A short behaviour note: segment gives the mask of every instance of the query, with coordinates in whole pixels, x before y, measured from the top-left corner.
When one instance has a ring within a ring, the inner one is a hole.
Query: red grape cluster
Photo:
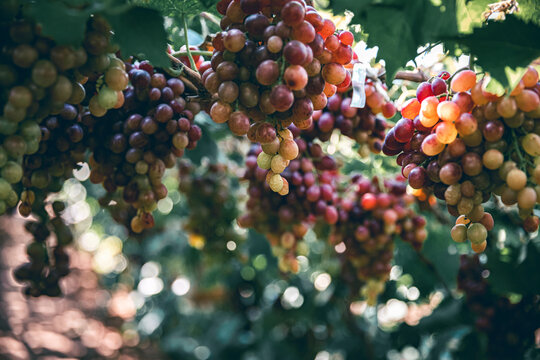
[[[344,92],[338,92],[328,98],[327,106],[322,110],[316,110],[313,114],[313,124],[304,132],[303,137],[312,139],[317,138],[324,142],[329,140],[334,130],[337,129],[344,135],[356,141],[360,146],[358,152],[363,156],[368,156],[370,152],[376,153],[380,153],[387,126],[386,119],[375,116],[381,113],[387,119],[391,118],[395,115],[396,111],[394,104],[386,99],[380,92],[384,90],[381,86],[376,88],[372,80],[368,80],[365,87],[366,99],[366,105],[362,108],[351,107],[352,95],[352,90],[348,86]]]
[[[187,161],[182,161],[179,167],[179,190],[186,196],[189,214],[186,220],[184,228],[189,234],[189,244],[199,249],[204,247],[205,253],[214,256],[222,256],[230,241],[236,243],[240,242],[240,237],[233,227],[234,222],[238,215],[237,202],[226,166],[221,164],[211,164],[196,169],[194,165]]]
[[[257,167],[257,155],[263,151],[258,147],[253,147],[246,159],[246,171],[243,179],[249,181],[248,189],[249,199],[246,205],[248,213],[238,218],[239,225],[245,228],[252,227],[259,232],[266,235],[273,246],[273,250],[279,259],[279,266],[282,271],[290,271],[295,272],[299,269],[296,258],[297,252],[303,252],[298,249],[299,242],[316,219],[322,219],[329,224],[335,224],[338,219],[338,212],[334,205],[336,188],[335,179],[335,171],[336,165],[332,158],[325,156],[318,157],[314,160],[308,157],[300,157],[291,161],[290,165],[282,174],[288,191],[286,197],[268,191],[269,185],[266,180],[273,172]],[[310,151],[315,154],[320,148],[315,147]],[[297,139],[298,143],[302,146],[303,139]]]
[[[201,109],[197,103],[186,102],[184,93],[185,89],[184,83],[178,78],[170,77],[154,68],[147,61],[136,64],[126,64],[131,84],[124,93],[125,102],[121,108],[109,111],[106,118],[89,118],[91,155],[89,161],[91,171],[90,180],[95,183],[101,183],[111,196],[118,188],[122,189],[123,200],[137,209],[138,213],[131,221],[131,229],[137,233],[153,226],[154,220],[151,212],[155,209],[157,201],[166,197],[168,191],[161,181],[166,169],[174,167],[177,157],[183,156],[185,149],[193,149],[201,137],[201,129],[194,122],[194,115]]]
[[[26,230],[33,235],[33,241],[27,247],[27,254],[29,258],[29,262],[23,264],[14,270],[14,276],[17,281],[27,284],[24,290],[25,295],[36,297],[43,295],[54,297],[61,295],[61,290],[59,286],[59,280],[69,273],[69,257],[66,253],[64,248],[72,242],[73,238],[70,230],[63,222],[60,216],[60,212],[64,211],[64,204],[60,202],[53,202],[53,209],[56,216],[51,219],[42,217],[40,221],[28,221],[25,225]],[[52,230],[56,237],[56,243],[52,250],[49,249],[50,245],[47,242]]]
[[[488,231],[494,226],[492,216],[484,212],[483,203],[489,200],[492,194],[498,195],[504,205],[518,205],[520,215],[524,220],[525,231],[533,232],[538,229],[539,220],[532,212],[540,197],[540,88],[538,72],[530,66],[516,88],[506,96],[498,96],[487,91],[483,79],[477,80],[477,75],[471,70],[458,71],[451,77],[447,72],[443,72],[429,82],[421,83],[417,89],[416,97],[407,101],[401,109],[402,119],[388,132],[383,145],[383,152],[388,155],[399,155],[396,162],[402,166],[402,173],[408,180],[410,186],[446,201],[449,213],[459,217],[451,232],[452,238],[459,243],[469,239],[474,252],[482,252],[487,247]]]
[[[337,198],[336,206],[339,214],[339,218],[331,234],[330,241],[341,255],[343,266],[343,276],[356,286],[361,286],[361,295],[367,299],[369,304],[375,304],[378,295],[383,289],[390,272],[394,246],[393,237],[400,236],[404,241],[409,242],[418,252],[427,236],[425,228],[426,222],[424,218],[415,214],[410,205],[414,202],[414,198],[406,193],[406,185],[404,181],[398,179],[382,181],[376,176],[370,180],[360,175],[354,175],[351,182],[341,196]]]
[[[224,31],[216,35],[213,41],[215,50],[211,60],[211,67],[204,71],[202,78],[205,88],[216,96],[210,110],[211,118],[218,123],[227,123],[232,133],[239,136],[247,135],[250,140],[263,145],[263,150],[257,162],[262,169],[272,169],[272,176],[267,177],[270,189],[283,195],[287,193],[284,178],[280,175],[293,159],[298,156],[298,148],[294,140],[286,136],[285,130],[292,124],[301,129],[306,129],[312,124],[313,110],[321,110],[326,106],[327,98],[324,91],[325,87],[346,87],[351,83],[350,75],[343,66],[351,61],[353,56],[352,48],[353,36],[347,31],[336,33],[332,21],[322,18],[314,8],[303,1],[237,0],[221,0],[217,5],[218,11],[222,14],[221,27]]]
[[[487,358],[491,360],[499,360],[514,358],[526,358],[525,352],[535,346],[535,332],[540,322],[540,303],[537,296],[525,295],[519,302],[511,303],[507,297],[501,296],[493,292],[487,280],[484,276],[486,269],[481,265],[477,255],[470,257],[462,254],[458,278],[458,288],[466,294],[466,307],[473,313],[477,330],[487,335]]]

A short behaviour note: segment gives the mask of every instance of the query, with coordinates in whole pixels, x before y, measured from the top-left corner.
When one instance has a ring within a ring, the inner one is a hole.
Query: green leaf
[[[482,28],[475,29],[471,34],[458,37],[455,41],[456,44],[466,47],[472,55],[477,58],[477,64],[479,65],[506,88],[510,88],[515,79],[515,73],[509,71],[506,69],[514,69],[527,66],[535,59],[540,56],[540,26],[533,23],[528,23],[510,14],[504,21],[493,22]]]
[[[35,19],[42,27],[42,31],[43,35],[53,38],[57,43],[67,45],[80,46],[83,42],[86,25],[87,20],[92,12],[92,7],[86,7],[74,8],[68,7],[63,1],[44,1],[42,0],[31,3],[26,10],[27,14]]]
[[[497,249],[492,249],[487,253],[488,257],[487,267],[490,271],[489,282],[494,291],[500,294],[516,293],[524,295],[529,294],[533,295],[540,293],[540,273],[536,267],[540,261],[540,251],[536,245],[531,241],[525,248],[527,253],[523,261],[520,263],[520,249],[516,248],[508,248],[502,253]]]
[[[175,1],[167,0],[136,0],[135,4],[156,9],[166,16],[172,17],[189,16],[197,16],[203,11],[217,14],[216,4],[218,0],[179,0]]]
[[[164,20],[158,11],[152,9],[140,7],[131,7],[121,12],[110,12],[105,14],[114,29],[115,35],[115,40],[118,44],[124,57],[134,55],[149,60],[154,66],[168,67],[171,63],[166,55],[167,45],[167,35],[164,28]]]
[[[449,229],[439,225],[440,224],[440,220],[427,216],[428,223],[432,224],[428,228],[428,237],[424,243],[421,253],[432,263],[438,274],[448,287],[453,288],[455,285],[460,263],[460,258],[455,244],[449,234]]]
[[[404,1],[390,0],[376,1],[332,0],[332,8],[334,12],[352,11],[355,15],[351,22],[355,24],[361,24],[363,33],[368,34],[367,42],[369,47],[379,46],[378,57],[384,59],[387,75],[387,80],[390,85],[395,74],[400,67],[404,67],[408,61],[416,57],[418,47],[437,40],[442,36],[455,36],[457,32],[455,2],[451,0],[441,1],[439,6],[435,6],[431,0],[414,0]]]
[[[484,20],[481,14],[488,9],[488,4],[492,4],[493,0],[456,0],[456,11],[458,26],[460,33],[470,33],[476,27],[481,26]]]
[[[515,15],[525,21],[530,21],[540,25],[540,2],[537,0],[519,0],[519,7],[520,11]]]
[[[445,226],[440,226],[440,221],[429,214],[425,214],[427,222],[428,237],[425,241],[419,255],[409,244],[397,238],[395,242],[396,246],[395,263],[403,267],[403,273],[410,274],[414,280],[414,286],[418,287],[422,295],[428,295],[438,285],[442,285],[442,281],[449,288],[454,288],[456,283],[457,274],[459,269],[459,254],[455,244],[450,237],[448,230]]]

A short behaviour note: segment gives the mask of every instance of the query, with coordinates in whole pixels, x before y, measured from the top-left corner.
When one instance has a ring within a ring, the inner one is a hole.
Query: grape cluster
[[[40,125],[41,133],[41,138],[38,151],[33,154],[25,156],[23,162],[24,173],[22,180],[22,184],[25,190],[21,193],[21,202],[19,206],[19,213],[24,216],[29,216],[32,210],[37,211],[44,206],[44,202],[48,194],[60,191],[65,180],[72,177],[74,169],[78,168],[78,164],[85,161],[88,148],[86,140],[87,130],[82,118],[90,116],[88,112],[81,113],[81,106],[65,104],[63,109],[56,115],[45,118]]]
[[[86,117],[90,135],[89,145],[91,152],[89,163],[91,170],[90,180],[94,183],[102,183],[111,198],[118,188],[122,190],[123,200],[137,209],[137,215],[131,219],[131,230],[138,233],[155,225],[151,212],[155,209],[157,201],[166,197],[168,191],[162,181],[165,170],[174,166],[177,158],[183,156],[185,149],[193,149],[201,137],[201,129],[194,122],[194,115],[201,109],[197,103],[185,101],[185,85],[180,79],[169,76],[154,68],[150,63],[144,61],[139,63],[125,65],[131,84],[124,92],[124,104],[118,109],[109,110],[106,118]]]
[[[270,186],[266,180],[269,176],[273,176],[272,172],[257,166],[257,156],[264,152],[258,147],[253,147],[246,159],[246,171],[243,179],[249,181],[248,189],[249,199],[246,205],[247,213],[238,218],[238,222],[241,227],[247,228],[252,227],[259,232],[266,235],[272,245],[273,252],[279,258],[279,266],[282,271],[298,272],[298,265],[296,255],[303,252],[301,241],[308,229],[318,218],[329,224],[335,224],[338,219],[338,213],[336,208],[333,204],[336,190],[335,175],[336,164],[333,159],[327,156],[320,156],[314,159],[303,156],[293,160],[282,175],[288,191],[286,196],[281,196],[268,190]],[[307,151],[315,154],[321,150],[318,145]],[[303,139],[295,139],[302,147]]]
[[[87,52],[88,58],[86,65],[80,69],[81,74],[89,80],[86,84],[88,94],[92,94],[88,103],[88,109],[95,117],[102,117],[111,109],[117,109],[123,105],[124,99],[123,90],[127,87],[129,80],[122,60],[119,59],[113,54],[119,50],[115,45],[110,42],[112,34],[111,28],[107,21],[99,16],[93,16],[89,20],[84,41],[84,46]]]
[[[28,232],[32,234],[34,240],[26,247],[29,262],[23,264],[14,270],[14,277],[18,281],[26,284],[24,291],[25,295],[36,297],[43,295],[56,297],[61,295],[61,290],[58,281],[69,273],[69,257],[65,251],[65,246],[69,245],[73,239],[71,231],[61,219],[60,214],[64,209],[64,204],[60,202],[54,202],[53,205],[55,216],[50,220],[47,215],[42,217],[37,221],[30,221],[26,222],[25,227]],[[56,237],[56,244],[52,248],[46,243],[52,231]]]
[[[540,321],[540,304],[538,298],[527,294],[518,303],[511,303],[507,297],[501,296],[493,292],[487,280],[483,276],[485,270],[481,264],[477,255],[470,257],[462,254],[458,278],[458,288],[466,294],[466,307],[473,313],[477,330],[487,335],[487,358],[491,360],[517,358],[526,358],[525,352],[535,346],[535,332]]]
[[[18,203],[19,197],[23,196],[22,215],[28,215],[35,195],[31,193],[24,193],[25,188],[31,186],[44,188],[50,175],[36,163],[28,163],[28,158],[37,159],[29,156],[43,150],[41,141],[42,130],[48,126],[44,122],[47,116],[71,113],[77,115],[77,110],[72,110],[85,100],[86,94],[84,83],[94,86],[91,78],[95,78],[103,71],[119,61],[110,53],[113,49],[109,43],[110,30],[105,20],[96,15],[89,20],[83,44],[77,48],[57,44],[54,40],[41,35],[39,25],[28,18],[16,18],[0,24],[1,32],[5,34],[0,41],[1,48],[0,59],[0,104],[3,108],[0,123],[0,215]],[[32,173],[34,180],[23,178],[24,173]],[[47,159],[48,162],[61,164],[61,159]],[[78,139],[79,135],[70,134]],[[71,107],[66,111],[67,103]],[[71,145],[63,143],[62,147]],[[61,171],[56,166],[55,171]]]
[[[363,156],[368,156],[370,152],[376,153],[380,153],[387,126],[386,119],[375,116],[381,113],[387,119],[392,118],[396,112],[396,108],[392,102],[387,100],[381,92],[385,90],[380,86],[376,87],[372,80],[368,80],[365,85],[366,103],[363,108],[359,108],[351,107],[352,95],[352,90],[348,86],[344,92],[339,91],[328,98],[327,106],[322,110],[316,110],[313,114],[313,124],[303,133],[303,137],[311,139],[317,138],[324,142],[329,140],[334,130],[338,128],[342,135],[346,136],[356,141],[360,145],[358,152]]]
[[[337,34],[332,21],[322,18],[314,8],[303,1],[221,0],[217,5],[218,11],[222,14],[221,27],[224,31],[217,34],[213,40],[214,51],[211,61],[211,68],[204,71],[202,78],[205,88],[216,97],[210,109],[211,118],[217,123],[227,123],[232,133],[239,136],[247,135],[250,140],[264,145],[258,164],[264,169],[272,168],[272,176],[267,177],[270,189],[283,195],[287,193],[287,186],[281,174],[291,161],[298,156],[298,149],[293,139],[286,137],[284,130],[293,124],[301,130],[311,127],[313,110],[322,110],[327,102],[325,88],[348,87],[351,81],[350,75],[343,65],[347,64],[354,58],[351,46],[353,42],[352,32],[344,31]]]
[[[406,193],[406,183],[398,179],[389,179],[383,182],[376,176],[370,179],[355,174],[351,179],[351,183],[337,199],[336,206],[338,210],[339,218],[330,236],[330,241],[341,255],[343,266],[343,277],[356,287],[361,286],[360,292],[370,305],[375,304],[378,294],[382,292],[390,272],[394,246],[393,237],[397,235],[410,244],[419,251],[427,235],[425,228],[426,222],[424,218],[415,214],[410,205],[414,202],[414,198]]]
[[[518,204],[520,216],[524,219],[524,229],[529,232],[538,230],[539,218],[533,215],[533,208],[540,199],[540,90],[538,72],[530,66],[515,89],[505,96],[498,96],[487,91],[484,85],[485,79],[478,80],[475,72],[467,69],[455,73],[452,78],[448,72],[443,72],[429,82],[422,83],[417,87],[416,97],[407,101],[401,109],[402,119],[388,132],[383,145],[383,152],[387,155],[399,155],[396,162],[402,166],[402,173],[408,180],[410,186],[415,189],[421,189],[427,194],[433,193],[436,197],[446,202],[449,213],[459,217],[451,232],[452,238],[459,243],[469,239],[474,252],[482,252],[487,247],[488,232],[494,226],[492,216],[484,212],[483,203],[489,200],[492,194],[499,196],[504,205]]]
[[[221,164],[210,164],[204,167],[196,169],[193,164],[187,161],[182,161],[179,167],[180,192],[184,194],[186,198],[189,212],[184,228],[189,234],[189,243],[196,248],[204,248],[207,254],[211,253],[218,256],[223,254],[229,240],[237,243],[240,239],[239,234],[234,230],[233,224],[238,215],[237,202],[232,187],[231,181],[226,166]]]

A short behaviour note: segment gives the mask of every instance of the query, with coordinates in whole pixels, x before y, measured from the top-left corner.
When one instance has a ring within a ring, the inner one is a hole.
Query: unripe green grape
[[[62,103],[66,102],[70,98],[72,94],[73,88],[72,82],[66,77],[62,75],[57,77],[57,80],[53,87],[51,88],[50,93],[51,100],[55,102]],[[63,103],[62,106],[63,109]]]
[[[485,227],[480,223],[473,223],[468,227],[467,232],[467,238],[474,244],[480,244],[487,239],[487,231]]]
[[[72,85],[72,93],[70,97],[66,102],[75,105],[81,103],[84,99],[86,94],[84,86],[77,82],[73,82]]]
[[[19,131],[23,138],[27,140],[37,139],[39,141],[41,138],[41,130],[38,124],[34,121],[29,120],[24,122],[20,124],[20,127]]]
[[[540,156],[540,136],[534,133],[529,133],[522,138],[521,143],[522,146],[526,153],[532,156]]]
[[[288,165],[290,163],[281,156],[280,154],[273,156],[271,162],[271,169],[274,173],[279,174],[283,172]]]
[[[17,123],[15,122],[10,121],[4,117],[0,117],[0,134],[3,135],[11,135],[13,134],[17,131],[18,127]]]
[[[57,70],[53,63],[47,60],[38,60],[35,64],[32,70],[32,81],[37,85],[41,87],[46,88],[52,85],[56,82],[57,78]]]
[[[459,243],[464,242],[467,240],[467,229],[466,225],[462,224],[456,224],[451,230],[451,236],[454,241]]]
[[[189,138],[188,137],[185,133],[180,132],[175,134],[174,135],[172,139],[172,143],[175,148],[180,150],[184,149],[188,146],[189,142]]]
[[[453,184],[455,185],[450,185],[446,190],[444,195],[445,197],[445,201],[450,205],[457,205],[461,199],[462,196],[460,186],[459,184]]]
[[[11,184],[10,186],[9,182],[2,178],[0,178],[0,200],[6,200],[9,196],[12,189]]]
[[[105,109],[109,109],[113,108],[116,103],[118,98],[116,92],[107,86],[103,86],[99,91],[98,96],[98,101],[100,106]]]
[[[108,110],[101,106],[98,100],[98,96],[94,95],[90,100],[88,108],[92,115],[96,116],[97,117],[101,117],[105,115],[107,111]]]
[[[19,198],[16,192],[12,190],[9,194],[7,198],[5,200],[6,205],[11,208],[16,206],[19,200]]]
[[[138,174],[143,175],[147,173],[148,171],[149,166],[148,165],[145,161],[141,160],[137,162],[135,166],[135,170]]]
[[[280,174],[275,174],[271,176],[268,183],[272,191],[277,192],[281,191],[282,187],[283,189],[284,183],[283,179]]]
[[[39,149],[40,144],[40,140],[37,138],[36,138],[26,141],[26,150],[25,154],[28,155],[35,154]]]
[[[274,155],[279,151],[280,147],[280,141],[278,137],[275,137],[272,142],[260,145],[262,146],[262,148],[263,152],[270,155]]]
[[[457,205],[458,211],[460,215],[465,215],[469,214],[472,210],[474,206],[472,199],[463,197],[459,202]]]
[[[26,143],[22,137],[16,135],[12,135],[4,140],[4,145],[3,143],[4,148],[10,157],[17,159],[24,155],[26,153],[27,147]]]
[[[1,171],[1,176],[7,181],[11,184],[14,184],[18,182],[22,179],[23,174],[23,170],[21,166],[17,163],[13,161],[8,161],[4,166]]]
[[[10,90],[9,97],[8,101],[14,106],[18,108],[22,108],[26,109],[30,106],[32,102],[33,96],[31,92],[27,87],[23,86],[15,86]]]
[[[17,123],[25,119],[25,118],[27,114],[27,109],[23,108],[18,108],[14,106],[10,103],[9,102],[5,104],[4,109],[3,117],[4,117],[8,120],[14,123]]]
[[[8,155],[2,146],[0,146],[0,168],[4,166],[7,163],[8,159]]]
[[[271,166],[272,156],[265,153],[266,152],[262,152],[258,155],[257,160],[257,164],[261,169],[265,169],[266,170],[271,168]]]
[[[38,170],[40,171],[35,171],[31,176],[31,182],[32,186],[37,188],[40,189],[44,189],[49,185],[50,177],[49,179],[49,174],[44,170]]]

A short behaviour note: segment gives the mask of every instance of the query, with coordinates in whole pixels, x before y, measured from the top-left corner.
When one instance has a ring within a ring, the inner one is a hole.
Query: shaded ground
[[[125,326],[123,319],[109,314],[119,314],[125,318],[135,312],[125,308],[122,298],[127,298],[126,293],[118,292],[111,299],[111,294],[99,287],[97,277],[91,269],[91,258],[88,254],[74,251],[70,253],[71,274],[62,280],[61,286],[64,292],[63,298],[25,298],[22,294],[22,286],[15,281],[11,273],[14,268],[26,261],[25,244],[31,240],[31,236],[25,231],[23,225],[25,220],[19,217],[2,217],[0,221],[0,359],[18,360],[33,359],[113,359],[127,360],[164,358],[150,344],[140,342],[136,331]]]

